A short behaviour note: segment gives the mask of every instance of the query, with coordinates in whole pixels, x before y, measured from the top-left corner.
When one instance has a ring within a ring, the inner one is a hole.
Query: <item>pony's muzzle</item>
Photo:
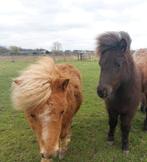
[[[98,96],[104,99],[106,99],[107,97],[107,99],[111,97],[113,93],[113,89],[112,86],[108,85],[99,85],[97,88],[97,92]]]
[[[48,155],[43,153],[40,153],[42,159],[52,159],[52,155]]]
[[[51,155],[44,153],[40,153],[42,159],[46,159],[51,160],[51,159],[56,157],[59,153],[59,150],[56,151],[52,154]]]
[[[108,90],[104,87],[100,86],[98,86],[97,91],[98,96],[102,98],[106,98],[108,94],[107,91]]]

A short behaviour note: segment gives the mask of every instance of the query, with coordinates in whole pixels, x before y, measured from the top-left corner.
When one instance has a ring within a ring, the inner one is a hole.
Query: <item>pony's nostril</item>
[[[53,155],[46,154],[42,153],[40,153],[42,159],[49,159],[47,160],[52,159]]]
[[[103,97],[103,93],[102,89],[98,88],[97,91],[97,93],[99,97]]]
[[[41,157],[41,158],[45,158],[45,157],[43,153],[40,153]]]
[[[107,97],[107,90],[104,88],[97,88],[97,93],[99,97],[103,98]]]

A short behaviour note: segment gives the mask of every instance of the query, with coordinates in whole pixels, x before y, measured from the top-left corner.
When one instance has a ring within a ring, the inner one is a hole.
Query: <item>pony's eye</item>
[[[61,115],[65,114],[64,113],[64,111],[61,111]]]

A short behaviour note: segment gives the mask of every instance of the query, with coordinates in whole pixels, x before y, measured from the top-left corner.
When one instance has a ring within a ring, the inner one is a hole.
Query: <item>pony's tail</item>
[[[54,69],[55,69],[55,65],[53,60],[52,59],[48,57],[43,57],[45,58],[39,59],[37,63],[30,66],[24,71],[20,74],[20,76],[13,80],[11,91],[11,96],[12,102],[16,110],[25,110],[31,108],[35,108],[40,105],[44,104],[48,99],[51,94],[51,81]]]
[[[123,31],[119,31],[121,32],[107,32],[100,35],[97,39],[97,53],[101,55],[102,54],[109,50],[116,50],[120,52],[130,52],[131,39],[128,33]]]

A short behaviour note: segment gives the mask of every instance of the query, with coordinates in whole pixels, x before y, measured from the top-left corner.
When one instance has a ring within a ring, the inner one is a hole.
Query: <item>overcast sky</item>
[[[50,50],[52,46],[53,42],[58,41],[62,43],[63,49],[86,49],[91,50],[95,49],[95,39],[97,36],[99,34],[106,31],[118,30],[122,30],[127,31],[130,35],[132,39],[132,48],[135,49],[145,47],[147,47],[147,0],[0,0],[0,45],[10,46],[14,45],[26,48],[45,48]]]

